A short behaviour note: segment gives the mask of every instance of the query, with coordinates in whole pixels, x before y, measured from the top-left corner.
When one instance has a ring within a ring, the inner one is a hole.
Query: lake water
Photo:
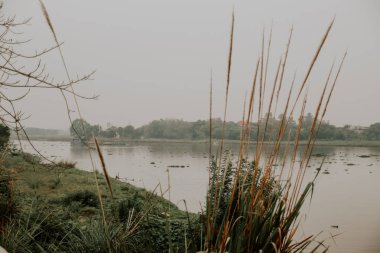
[[[327,170],[329,174],[321,174],[318,178],[312,201],[305,204],[302,226],[300,231],[306,235],[315,234],[322,231],[318,239],[326,239],[326,244],[330,245],[330,253],[380,253],[380,148],[350,147],[329,147],[316,147],[315,152],[327,155],[322,171]],[[208,144],[192,143],[138,143],[125,146],[102,146],[103,153],[110,176],[115,177],[117,176],[137,186],[153,190],[160,184],[163,191],[167,189],[169,179],[171,184],[170,195],[171,201],[178,204],[184,210],[183,199],[185,199],[189,210],[196,212],[202,209],[208,180],[207,166],[208,162]],[[79,168],[86,170],[92,170],[88,151],[85,147],[77,146],[71,146],[69,142],[34,141],[34,146],[50,159],[76,161]],[[306,180],[314,176],[316,168],[320,166],[322,157],[313,157],[306,174]],[[21,142],[25,151],[33,152],[28,142]],[[230,144],[229,147],[232,153],[237,152],[237,145]],[[98,156],[94,155],[95,165],[99,168]],[[369,155],[365,158],[359,157],[361,155]],[[169,198],[168,193],[164,197]]]

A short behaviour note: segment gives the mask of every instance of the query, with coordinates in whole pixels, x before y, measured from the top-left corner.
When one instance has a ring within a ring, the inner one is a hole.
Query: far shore
[[[98,141],[103,145],[122,145],[144,143],[202,143],[207,144],[210,140],[199,140],[177,139],[122,139],[102,138],[98,138]],[[380,141],[356,140],[317,140],[316,145],[319,146],[336,146],[359,147],[380,147]],[[71,142],[73,137],[68,136],[29,136],[30,141],[56,141]],[[224,142],[227,144],[238,144],[241,142],[238,140],[225,140]],[[213,138],[213,144],[217,144],[221,141]],[[308,141],[300,141],[299,145],[306,145]],[[25,138],[21,137],[20,140],[28,140]],[[15,142],[18,138],[12,138]],[[254,145],[255,140],[250,142]]]

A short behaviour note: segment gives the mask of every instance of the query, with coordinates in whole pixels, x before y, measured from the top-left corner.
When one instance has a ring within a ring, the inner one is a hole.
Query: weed
[[[27,184],[31,189],[36,190],[40,188],[44,183],[39,179],[34,177],[32,178],[31,178],[27,180]]]
[[[69,205],[73,203],[74,202],[80,203],[83,206],[95,207],[99,207],[99,202],[97,196],[93,192],[86,190],[84,191],[80,191],[68,194],[65,198],[64,196],[63,202],[64,204]]]

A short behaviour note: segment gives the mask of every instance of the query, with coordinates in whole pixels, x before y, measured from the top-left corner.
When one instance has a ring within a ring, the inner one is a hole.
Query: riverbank
[[[143,143],[203,143],[208,144],[209,140],[208,139],[200,140],[176,139],[127,139],[119,138],[121,139],[105,138],[98,138],[98,141],[103,145],[123,145]],[[316,146],[337,146],[344,147],[342,146],[351,147],[380,147],[380,141],[374,140],[375,141],[361,140],[316,140]],[[71,142],[73,137],[67,136],[29,136],[30,140],[43,141],[64,141]],[[240,144],[240,140],[225,140],[224,143],[229,144]],[[213,139],[213,145],[220,143],[221,140]],[[299,145],[306,145],[307,141],[304,140],[299,142]],[[26,140],[25,138],[21,138],[21,140]],[[15,137],[11,139],[16,140]],[[251,143],[255,143],[252,140]]]
[[[0,176],[0,194],[7,198],[0,198],[2,218],[0,224],[0,231],[8,231],[6,235],[0,233],[0,244],[10,252],[23,252],[22,247],[37,249],[41,247],[48,252],[53,248],[61,252],[106,252],[107,243],[124,243],[123,247],[130,252],[163,252],[167,247],[169,241],[180,249],[184,249],[186,243],[193,243],[194,248],[197,244],[195,238],[199,237],[199,216],[179,210],[177,206],[161,197],[161,191],[167,191],[158,186],[155,194],[146,190],[115,179],[110,179],[112,191],[112,197],[103,175],[85,171],[74,168],[71,162],[63,162],[56,166],[43,164],[39,158],[30,154],[16,153],[11,153],[4,156]],[[97,195],[96,181],[98,179],[102,205]],[[106,231],[111,238],[107,239]],[[106,220],[107,228],[103,227]],[[183,238],[187,232],[187,239]]]

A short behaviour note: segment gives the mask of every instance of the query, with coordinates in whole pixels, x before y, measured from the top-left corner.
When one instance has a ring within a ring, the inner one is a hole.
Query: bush
[[[207,211],[213,220],[213,233],[208,239],[208,245],[219,245],[221,239],[220,234],[228,222],[233,223],[228,235],[230,240],[226,248],[226,252],[245,252],[249,248],[254,252],[277,252],[273,246],[272,242],[285,241],[285,237],[298,217],[299,210],[297,207],[287,218],[286,211],[283,199],[285,189],[275,180],[273,175],[266,176],[265,171],[256,167],[255,162],[250,162],[243,160],[236,165],[229,161],[227,153],[219,168],[215,159],[210,163],[211,183],[208,193],[209,198],[208,201]],[[252,198],[252,191],[256,194],[258,201]],[[304,197],[296,203],[301,207]],[[207,230],[208,221],[204,220],[204,226]],[[305,192],[305,197],[310,191],[309,186]],[[250,229],[250,234],[243,231]]]
[[[56,163],[57,166],[62,168],[65,169],[70,169],[75,168],[76,164],[76,162],[69,161],[65,160],[62,160]]]
[[[81,204],[82,206],[97,207],[99,206],[99,201],[97,195],[90,191],[86,190],[84,191],[80,191],[68,194],[63,200],[63,202],[64,204],[69,205],[74,202],[77,202]]]
[[[35,241],[42,245],[50,246],[52,244],[59,244],[57,243],[65,241],[67,233],[71,232],[73,228],[71,223],[67,222],[70,218],[69,214],[58,209],[51,210],[51,207],[45,206],[43,207],[38,207],[34,209],[28,218],[28,222],[29,226],[28,229],[35,232],[33,236]]]
[[[126,222],[128,219],[132,210],[135,214],[140,213],[143,207],[143,199],[142,201],[139,197],[138,191],[137,193],[136,191],[132,198],[128,199],[124,199],[118,203],[118,217],[121,222]]]
[[[12,215],[16,213],[17,209],[16,201],[14,191],[13,185],[14,179],[12,175],[8,170],[0,169],[0,229],[2,224],[7,221],[12,217]]]
[[[123,200],[119,203],[118,208],[118,216],[120,221],[122,222],[126,222],[128,219],[130,215],[130,213],[134,208],[133,204],[128,200]]]
[[[169,221],[160,216],[154,215],[148,215],[139,226],[137,233],[132,237],[138,248],[134,252],[143,252],[147,253],[164,252],[168,252],[169,244],[173,250],[172,252],[187,252],[185,248],[187,245],[187,250],[191,250],[189,252],[196,252],[196,249],[199,249],[199,245],[200,231],[199,226],[196,225],[194,221],[191,221],[191,227],[185,219],[172,217]],[[168,231],[168,224],[170,224],[170,228]],[[185,246],[185,242],[188,244]],[[186,241],[185,238],[185,233],[186,235]]]
[[[38,203],[37,205],[33,204],[28,212],[24,213],[21,213],[7,223],[2,231],[0,231],[0,245],[1,245],[10,252],[24,253],[39,252],[71,252],[66,250],[67,245],[70,245],[70,241],[69,234],[77,233],[76,227],[66,220],[69,220],[69,215],[61,210],[47,206],[44,204]]]
[[[135,252],[129,249],[134,245],[130,239],[130,232],[127,227],[122,224],[119,224],[111,222],[107,224],[107,228],[105,228],[103,222],[95,220],[85,227],[74,232],[68,235],[70,243],[66,246],[68,247],[61,252],[87,252],[96,253],[111,252],[120,253]]]
[[[9,127],[5,126],[2,124],[0,124],[0,150],[3,150],[7,145],[9,141],[10,135],[10,131]]]

